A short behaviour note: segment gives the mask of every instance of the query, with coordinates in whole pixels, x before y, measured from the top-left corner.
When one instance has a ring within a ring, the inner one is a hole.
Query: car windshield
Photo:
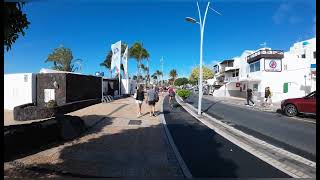
[[[316,96],[316,91],[315,91],[311,93],[304,97],[309,98],[315,98]]]

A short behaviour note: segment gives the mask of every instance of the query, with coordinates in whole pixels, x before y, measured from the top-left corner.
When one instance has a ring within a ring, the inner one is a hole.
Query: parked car
[[[301,113],[306,114],[316,114],[316,91],[315,91],[302,98],[298,98],[286,99],[281,102],[281,108],[284,113],[288,116],[295,116]]]

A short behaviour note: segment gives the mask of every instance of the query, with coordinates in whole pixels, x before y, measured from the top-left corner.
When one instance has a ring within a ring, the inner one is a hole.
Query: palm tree
[[[176,69],[172,69],[169,73],[169,76],[173,79],[173,83],[174,85],[174,80],[175,82],[177,76],[178,76]]]
[[[129,57],[132,58],[136,59],[137,63],[138,73],[138,83],[140,78],[141,62],[144,59],[148,59],[150,56],[146,49],[144,47],[143,49],[142,43],[137,42],[135,43],[130,47],[129,52]]]
[[[146,85],[148,83],[149,79],[149,73],[148,75],[149,68],[143,64],[141,64],[140,67],[143,71],[145,75]]]
[[[135,75],[133,75],[132,79],[135,80],[137,80],[137,76]]]
[[[157,72],[155,72],[157,76],[157,78],[158,76],[160,80],[160,76],[164,75],[163,74],[161,71],[157,70],[155,71]]]
[[[52,53],[48,55],[47,60],[44,62],[53,62],[53,67],[51,68],[55,70],[64,71],[73,72],[77,70],[77,68],[74,63],[76,61],[81,61],[81,59],[73,59],[73,57],[72,52],[70,48],[65,48],[62,44],[59,48],[55,48],[53,52]]]

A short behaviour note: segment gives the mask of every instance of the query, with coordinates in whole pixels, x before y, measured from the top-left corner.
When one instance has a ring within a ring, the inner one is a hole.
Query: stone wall
[[[102,87],[101,86],[101,78],[94,76],[82,75],[67,73],[47,73],[43,74],[37,74],[37,106],[45,106],[44,95],[44,89],[55,89],[55,99],[59,107],[64,104],[73,102],[78,101],[101,98]],[[54,83],[56,80],[58,87],[54,87]]]
[[[37,98],[37,106],[45,106],[44,95],[44,90],[47,89],[54,89],[55,91],[55,99],[57,103],[58,106],[62,105],[66,103],[66,74],[64,73],[45,73],[41,74],[37,74],[36,76],[37,92],[36,90]],[[58,88],[54,87],[54,82],[56,81],[58,85]]]
[[[68,103],[76,101],[80,101],[84,100],[101,98],[102,94],[102,84],[101,77],[83,75],[71,74],[66,74],[66,103]]]

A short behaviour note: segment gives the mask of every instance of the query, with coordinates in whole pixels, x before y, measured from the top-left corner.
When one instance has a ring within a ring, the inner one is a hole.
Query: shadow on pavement
[[[301,118],[305,118],[316,119],[317,118],[316,115],[310,114],[298,114],[297,117]],[[286,116],[282,110],[281,109],[277,109],[276,112],[276,113],[281,114],[281,115]]]
[[[47,121],[31,123],[31,124],[20,125],[10,126],[6,127],[4,133],[4,162],[10,161],[27,156],[31,155],[50,148],[58,146],[76,138],[83,136],[87,128],[84,124],[84,121],[80,118],[76,116],[71,116],[65,115],[58,118],[53,118]],[[106,116],[92,115],[96,118],[102,119]],[[106,119],[107,124],[111,124],[111,120]]]
[[[182,177],[181,171],[174,156],[168,147],[167,142],[162,139],[165,137],[159,137],[159,135],[163,130],[161,125],[157,125],[149,127],[141,127],[138,125],[131,125],[137,129],[130,129],[108,132],[99,133],[101,129],[108,125],[108,122],[103,122],[89,131],[90,136],[84,136],[70,146],[67,146],[60,150],[58,158],[59,159],[58,163],[32,163],[32,166],[26,168],[40,174],[38,177],[42,177],[41,176],[41,172],[45,174],[52,173],[59,175],[73,177],[89,177],[93,178],[98,177],[102,178],[115,177],[165,176],[173,177],[175,176]]]

